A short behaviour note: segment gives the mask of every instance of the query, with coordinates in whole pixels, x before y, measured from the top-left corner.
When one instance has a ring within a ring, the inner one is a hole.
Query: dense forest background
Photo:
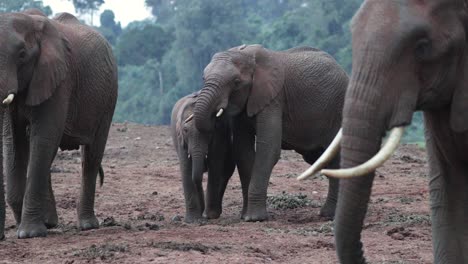
[[[202,72],[214,53],[239,45],[257,43],[274,50],[280,50],[303,45],[311,46],[327,51],[351,74],[351,54],[349,24],[352,17],[363,0],[178,0],[146,0],[146,5],[152,9],[153,19],[133,22],[124,28],[116,21],[112,10],[106,10],[100,16],[100,25],[97,29],[107,38],[112,45],[119,64],[119,97],[114,121],[118,122],[129,121],[150,124],[168,124],[173,104],[181,97],[200,89],[202,85]],[[48,15],[52,14],[51,8],[36,0],[0,0],[0,12],[19,11],[23,9],[33,7],[41,9]],[[407,142],[423,142],[422,113],[415,113],[413,124],[408,130],[405,138]],[[71,0],[79,14],[92,14],[97,10],[104,0]]]

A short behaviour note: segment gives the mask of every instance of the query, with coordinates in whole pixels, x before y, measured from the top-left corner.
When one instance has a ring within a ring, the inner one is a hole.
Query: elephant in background
[[[341,170],[322,170],[323,174],[346,179],[341,180],[335,220],[335,238],[338,256],[341,263],[365,263],[362,247],[361,232],[369,201],[376,168],[384,162],[398,145],[404,127],[411,124],[413,111],[424,110],[426,144],[428,156],[430,199],[434,263],[468,263],[468,33],[468,4],[465,0],[402,1],[384,1],[366,0],[353,19],[352,28],[353,72],[345,101],[341,143],[336,144],[337,148],[341,146]],[[380,150],[382,138],[388,129],[392,131],[387,142]]]
[[[267,219],[266,201],[269,179],[273,168],[280,156],[281,149],[292,149],[301,154],[306,162],[312,164],[330,143],[340,127],[345,91],[348,84],[348,76],[333,58],[325,52],[309,47],[300,47],[282,51],[271,51],[259,45],[244,45],[222,52],[216,53],[204,71],[204,86],[197,99],[194,110],[194,118],[197,129],[203,132],[213,131],[216,118],[224,113],[234,119],[233,136],[235,161],[242,181],[244,200],[248,203],[241,216],[247,221],[261,221]],[[330,179],[327,199],[321,210],[321,216],[333,217],[338,193],[338,180]],[[329,167],[338,168],[339,157]]]
[[[98,228],[99,224],[94,212],[94,201],[97,173],[103,178],[101,163],[117,98],[117,68],[110,46],[102,36],[90,27],[82,24],[72,15],[64,13],[53,19],[48,18],[38,10],[31,10],[21,13],[6,13],[0,15],[0,35],[4,41],[0,42],[0,99],[5,107],[5,114],[0,117],[4,123],[3,134],[5,169],[7,184],[7,201],[12,209],[18,225],[18,238],[25,238],[47,236],[47,229],[56,225],[58,220],[53,192],[51,187],[50,168],[59,147],[63,150],[81,149],[82,157],[82,182],[78,213],[79,227],[83,230]],[[5,206],[1,207],[1,218]]]
[[[195,128],[193,117],[193,110],[198,94],[195,93],[182,98],[174,105],[171,117],[171,132],[174,145],[178,154],[183,186],[186,208],[185,221],[190,223],[202,219],[203,215],[209,219],[214,219],[219,217],[222,212],[222,200],[226,186],[235,169],[235,166],[232,155],[232,134],[230,120],[226,117],[218,120],[215,125],[215,130],[211,133],[202,133]],[[208,172],[208,177],[206,207],[205,204],[202,182],[204,172]]]

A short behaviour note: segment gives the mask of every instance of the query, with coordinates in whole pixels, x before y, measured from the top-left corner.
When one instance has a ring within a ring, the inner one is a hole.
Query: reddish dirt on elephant
[[[301,183],[294,178],[308,167],[299,155],[290,151],[283,151],[281,159],[273,170],[268,193],[270,221],[258,223],[245,223],[239,219],[242,203],[240,183],[237,173],[233,175],[225,194],[223,214],[220,219],[190,225],[183,223],[184,202],[178,162],[169,132],[169,128],[165,126],[147,126],[131,124],[113,124],[103,164],[105,175],[104,185],[96,191],[96,213],[101,223],[101,229],[79,233],[76,227],[76,201],[79,196],[81,164],[79,151],[59,152],[52,169],[53,187],[55,192],[60,221],[59,227],[49,231],[48,237],[23,240],[16,239],[16,229],[12,213],[7,209],[7,240],[0,242],[0,263],[336,263],[332,222],[319,218],[318,213],[326,195],[328,181],[321,176]],[[377,173],[370,205],[363,233],[366,256],[371,263],[432,263],[432,257],[426,156],[424,150],[414,145],[403,145]]]

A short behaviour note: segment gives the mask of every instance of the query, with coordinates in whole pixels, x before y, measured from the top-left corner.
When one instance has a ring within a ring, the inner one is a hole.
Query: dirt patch
[[[221,218],[194,224],[183,223],[185,208],[177,157],[168,128],[128,124],[113,124],[103,163],[105,182],[96,192],[96,213],[101,225],[100,229],[82,232],[76,228],[76,207],[80,192],[81,172],[80,151],[59,152],[52,168],[52,178],[59,216],[59,226],[49,231],[48,237],[25,240],[16,240],[16,227],[11,210],[7,209],[6,240],[0,242],[0,263],[198,263],[336,263],[332,221],[321,218],[319,212],[328,192],[328,180],[320,175],[301,183],[294,178],[308,167],[300,155],[291,151],[283,151],[270,179],[269,194],[269,221],[258,223],[246,223],[241,220],[242,196],[238,174],[233,175],[226,191]],[[390,264],[403,263],[432,263],[432,255],[427,183],[427,165],[424,151],[419,146],[400,146],[394,157],[378,170],[362,237],[366,256],[370,263]]]

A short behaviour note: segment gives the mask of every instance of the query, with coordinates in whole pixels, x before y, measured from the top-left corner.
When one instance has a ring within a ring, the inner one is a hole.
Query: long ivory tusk
[[[9,94],[6,99],[3,100],[3,104],[6,105],[8,105],[12,103],[14,99],[15,95],[16,94]]]
[[[389,138],[385,144],[376,155],[366,162],[358,166],[351,168],[335,170],[330,170],[326,169],[321,171],[321,173],[327,176],[332,177],[343,179],[357,177],[365,175],[370,173],[382,165],[385,161],[389,159],[398,146],[404,132],[404,127],[397,127],[392,129]]]
[[[192,114],[183,122],[186,123],[190,121],[194,118],[194,114]]]
[[[224,110],[225,109],[221,108],[216,115],[216,117],[219,117],[223,114]]]
[[[315,162],[312,166],[300,175],[297,179],[299,180],[303,180],[308,178],[316,173],[323,168],[336,156],[340,149],[340,145],[342,137],[342,129],[340,129],[335,137],[329,146],[321,156]]]

